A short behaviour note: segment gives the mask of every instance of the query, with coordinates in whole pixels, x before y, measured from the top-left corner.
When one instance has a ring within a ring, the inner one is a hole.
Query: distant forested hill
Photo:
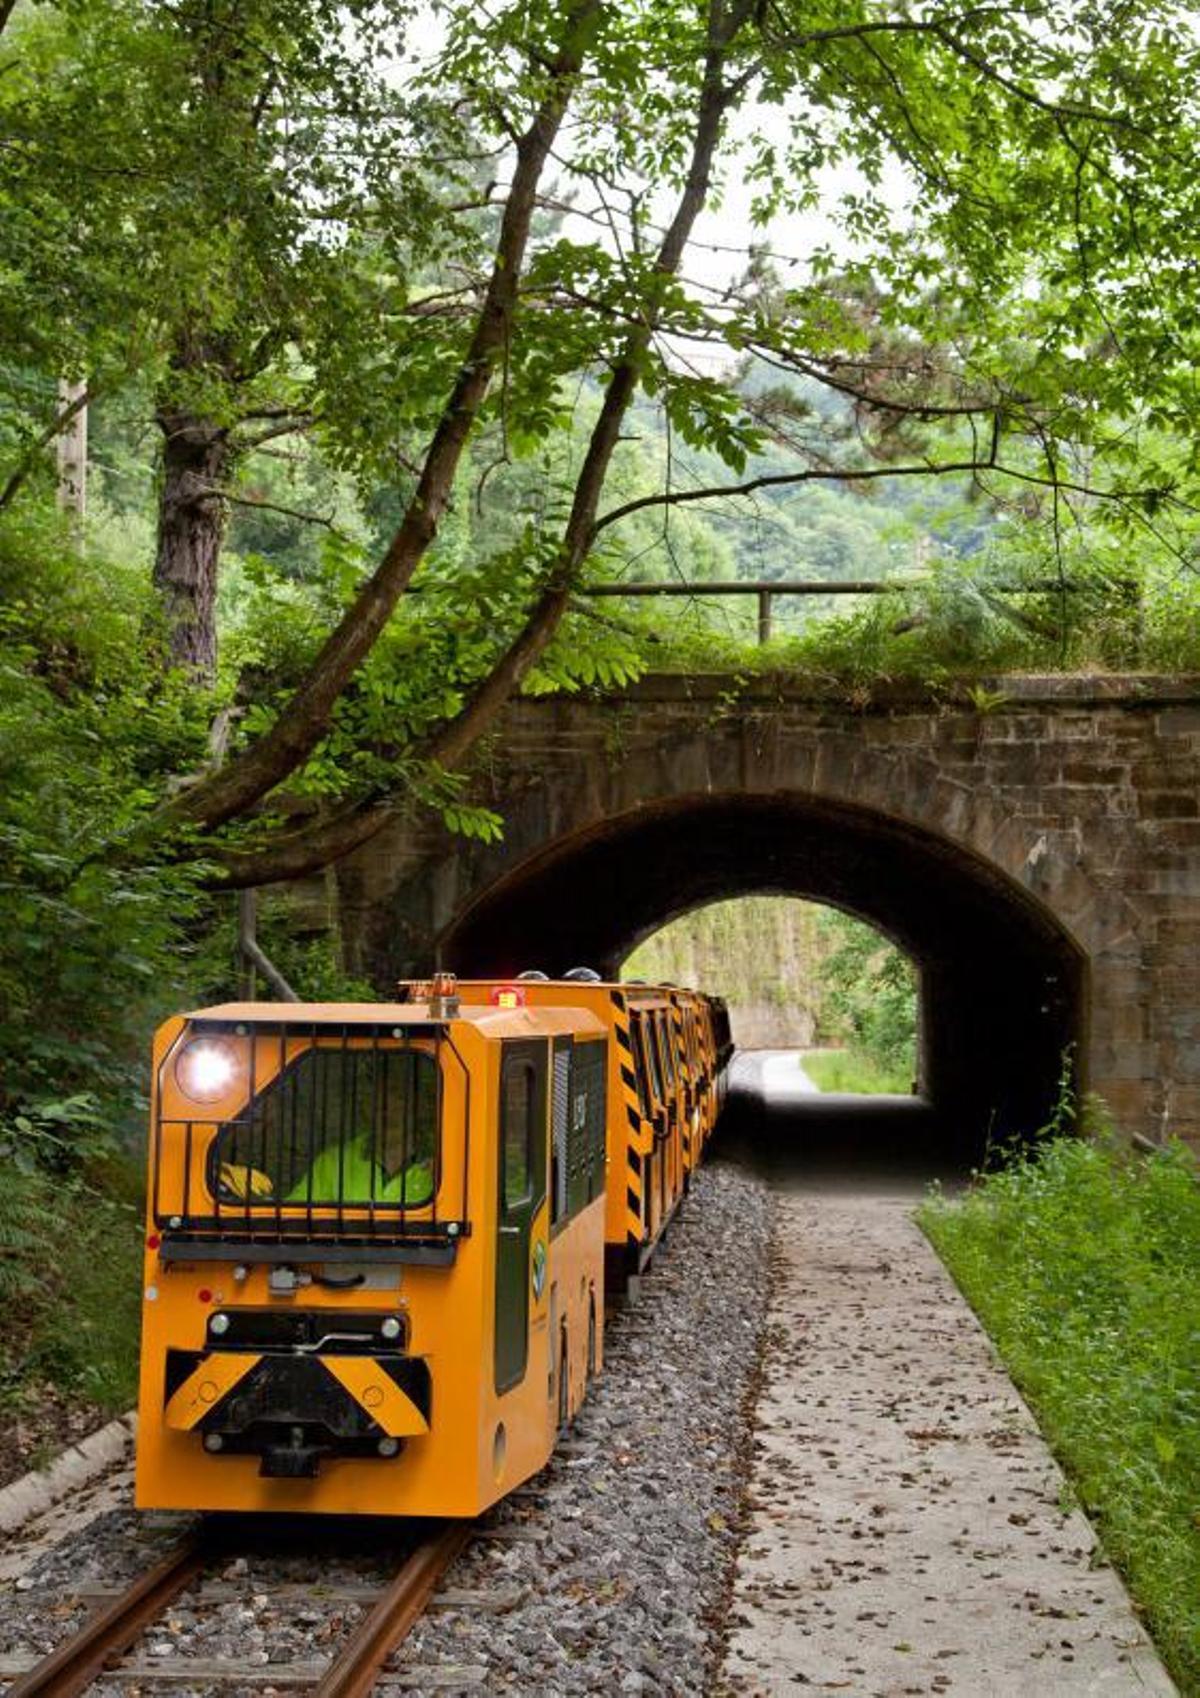
[[[880,1065],[912,1076],[916,1019],[916,975],[911,963],[868,925],[834,909],[788,897],[752,896],[712,904],[679,918],[644,941],[624,962],[624,976],[690,985],[724,996],[730,1005],[735,1041],[744,1047],[803,1048],[843,1044]]]

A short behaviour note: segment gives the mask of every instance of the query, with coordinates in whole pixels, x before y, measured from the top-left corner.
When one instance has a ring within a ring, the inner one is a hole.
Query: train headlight
[[[219,1039],[200,1038],[187,1043],[175,1062],[175,1076],[180,1088],[187,1097],[196,1103],[212,1103],[225,1095],[239,1070],[238,1056],[233,1047]]]

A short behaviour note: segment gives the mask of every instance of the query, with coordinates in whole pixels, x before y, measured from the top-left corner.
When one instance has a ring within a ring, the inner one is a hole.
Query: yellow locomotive
[[[231,1005],[168,1021],[156,1041],[137,1489],[142,1506],[472,1516],[545,1463],[559,1424],[577,1406],[602,1350],[606,1032],[582,1009],[462,1009],[447,995],[418,1005]]]
[[[445,975],[426,986],[401,987],[402,1001],[374,1004],[236,1003],[171,1018],[155,1037],[136,1491],[139,1507],[473,1517],[542,1467],[602,1362],[606,1254],[617,1222],[638,1267],[670,1216],[710,1128],[719,1092],[719,1043],[708,999],[665,988],[566,984],[459,986]],[[643,1181],[634,1211],[633,1149]]]

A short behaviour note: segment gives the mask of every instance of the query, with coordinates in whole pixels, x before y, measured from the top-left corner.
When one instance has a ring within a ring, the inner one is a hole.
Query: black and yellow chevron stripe
[[[646,1236],[645,1193],[646,1158],[652,1146],[652,1130],[644,1124],[640,1108],[628,1009],[625,997],[620,991],[612,991],[613,1029],[617,1047],[622,1101],[627,1129],[626,1148],[626,1235],[631,1250],[641,1246]]]

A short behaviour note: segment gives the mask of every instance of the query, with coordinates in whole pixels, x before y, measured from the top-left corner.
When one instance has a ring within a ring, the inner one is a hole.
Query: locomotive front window
[[[210,1159],[210,1186],[220,1203],[276,1206],[413,1208],[429,1204],[436,1190],[439,1148],[438,1064],[427,1050],[314,1046],[304,1051],[253,1097],[241,1116],[221,1126]]]

